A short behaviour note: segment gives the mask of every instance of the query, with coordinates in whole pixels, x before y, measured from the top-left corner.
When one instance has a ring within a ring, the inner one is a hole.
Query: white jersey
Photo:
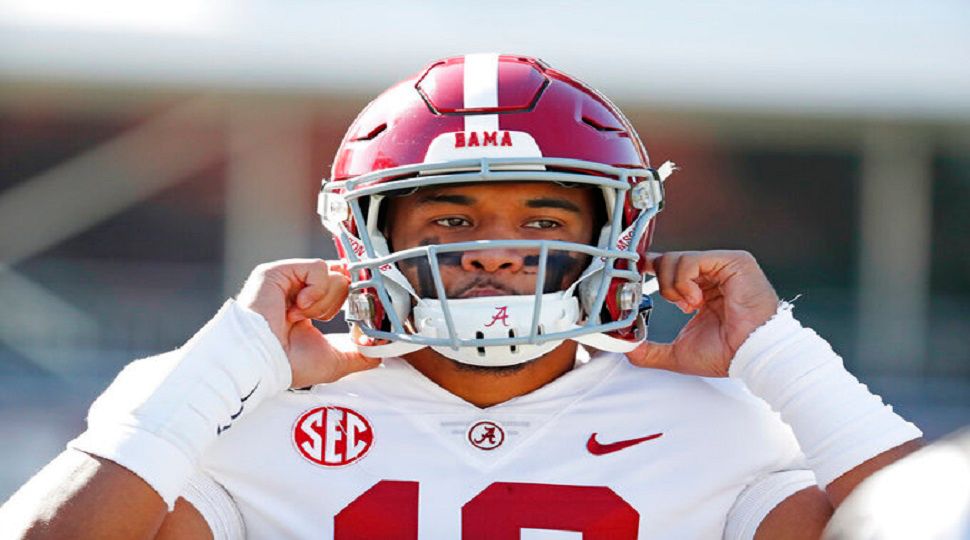
[[[749,537],[765,513],[783,498],[813,482],[810,473],[800,472],[799,480],[769,489],[744,490],[777,472],[805,467],[793,432],[764,404],[733,379],[709,379],[634,367],[620,354],[602,354],[530,394],[482,410],[443,390],[400,359],[385,359],[384,366],[304,391],[290,391],[268,399],[221,435],[203,457],[203,475],[223,486],[232,499],[186,495],[211,524],[232,500],[250,538],[510,539],[571,538],[622,540],[640,538],[721,538],[730,513]],[[741,492],[746,508],[738,510]]]

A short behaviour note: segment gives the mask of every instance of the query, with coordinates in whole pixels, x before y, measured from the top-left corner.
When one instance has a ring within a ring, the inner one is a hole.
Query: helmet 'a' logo
[[[496,324],[496,322],[501,321],[503,325],[507,327],[510,326],[507,321],[509,316],[507,312],[507,306],[496,307],[496,312],[489,323],[484,325],[486,327],[490,327]]]
[[[492,450],[502,445],[505,439],[505,433],[499,424],[491,421],[479,421],[471,426],[467,433],[467,438],[470,444],[475,447],[482,450]]]
[[[302,414],[296,422],[293,429],[293,441],[301,456],[316,464],[331,467],[347,465],[364,457],[373,444],[374,434],[369,422],[360,414],[350,409],[337,406],[327,406],[312,409]]]
[[[490,146],[512,147],[513,144],[510,132],[506,131],[483,131],[479,132],[473,131],[468,132],[458,132],[454,133],[455,138],[454,145],[455,148]]]

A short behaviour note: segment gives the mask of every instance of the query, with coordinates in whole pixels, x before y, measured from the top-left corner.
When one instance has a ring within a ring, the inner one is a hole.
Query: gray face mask
[[[577,160],[542,158],[484,158],[438,164],[408,166],[384,170],[345,181],[324,183],[318,206],[323,222],[346,252],[349,272],[356,279],[364,269],[370,277],[352,282],[345,318],[376,345],[357,345],[366,355],[379,357],[398,356],[427,346],[456,361],[479,366],[504,366],[525,362],[548,352],[568,338],[605,351],[628,352],[646,338],[646,314],[642,306],[643,277],[636,269],[636,247],[663,203],[662,182],[674,167],[667,162],[660,170],[619,168]],[[595,246],[563,241],[501,239],[421,246],[391,253],[378,225],[381,201],[390,193],[397,194],[426,186],[509,181],[548,181],[600,187],[607,206],[607,220]],[[536,254],[536,288],[531,294],[469,298],[448,298],[441,274],[442,262],[452,254],[495,249],[523,250]],[[574,254],[592,262],[577,279],[562,290],[550,292],[545,285],[555,254]],[[399,268],[410,264],[425,267],[428,279],[419,294]],[[624,201],[634,201],[640,214],[621,231]],[[611,302],[619,316],[603,319],[608,293],[616,296]],[[633,339],[618,339],[608,334],[619,329],[632,329]],[[376,321],[379,309],[385,314],[381,321]],[[353,235],[347,223],[361,235]]]

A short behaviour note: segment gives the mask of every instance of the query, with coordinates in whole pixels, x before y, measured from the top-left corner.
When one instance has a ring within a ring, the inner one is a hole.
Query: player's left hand
[[[753,255],[743,251],[714,251],[651,253],[647,254],[647,271],[657,276],[660,294],[686,313],[696,312],[672,343],[646,342],[627,355],[634,365],[670,370],[681,373],[712,377],[726,377],[730,363],[738,349],[751,333],[773,316],[777,309],[778,297]]]

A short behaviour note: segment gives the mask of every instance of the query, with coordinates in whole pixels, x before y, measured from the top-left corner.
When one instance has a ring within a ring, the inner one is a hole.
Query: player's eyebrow
[[[539,198],[537,199],[529,199],[526,203],[526,207],[531,208],[554,208],[561,209],[576,213],[581,213],[581,209],[575,204],[565,199],[553,198]]]
[[[470,206],[476,202],[475,198],[465,195],[441,193],[432,193],[428,194],[424,194],[416,199],[415,204],[447,203],[466,206]]]

